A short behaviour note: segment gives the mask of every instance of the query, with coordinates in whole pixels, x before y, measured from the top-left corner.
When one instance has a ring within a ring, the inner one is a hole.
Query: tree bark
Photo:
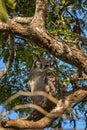
[[[11,20],[10,19],[6,25],[6,23],[4,24],[5,23],[0,23],[1,27],[0,25],[0,29],[1,33],[3,30],[3,32],[5,31],[14,32],[14,34],[29,38],[31,40],[40,47],[44,48],[47,51],[54,55],[61,60],[74,66],[77,68],[78,68],[86,73],[87,73],[87,56],[84,55],[82,51],[74,47],[69,46],[65,43],[63,41],[59,41],[51,36],[46,32],[45,23],[46,12],[47,6],[47,1],[45,0],[37,0],[36,4],[36,8],[34,17],[32,17],[32,20],[28,18],[29,24],[26,28],[21,24],[14,21],[17,21],[17,18],[15,18]],[[19,21],[18,19],[18,22],[21,21],[21,17]],[[27,17],[25,21],[27,22]],[[23,18],[22,19],[23,21]]]

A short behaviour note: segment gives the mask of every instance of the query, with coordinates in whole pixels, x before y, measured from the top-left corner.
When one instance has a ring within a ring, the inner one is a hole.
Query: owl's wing
[[[45,91],[50,95],[55,97],[56,95],[56,90],[57,82],[55,73],[54,69],[49,67],[46,72],[46,79],[47,83],[45,87]]]

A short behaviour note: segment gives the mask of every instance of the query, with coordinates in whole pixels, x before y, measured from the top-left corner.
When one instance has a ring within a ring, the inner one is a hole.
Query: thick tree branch
[[[8,30],[9,30],[15,33],[16,34],[26,37],[30,37],[28,38],[33,41],[39,46],[46,49],[48,51],[60,59],[70,64],[75,66],[76,67],[77,67],[83,71],[85,71],[87,74],[87,58],[81,51],[76,48],[68,46],[68,45],[57,40],[47,34],[42,28],[37,27],[36,28],[35,23],[37,23],[37,26],[38,26],[38,21],[34,21],[33,19],[33,23],[28,27],[28,29],[23,27],[22,25],[11,21],[9,21],[7,27],[6,25],[7,29]],[[1,29],[0,30],[2,30],[2,28],[0,25]]]
[[[30,23],[27,28],[23,27],[23,25],[18,23],[14,22],[14,20],[9,20],[7,24],[1,23],[0,24],[0,31],[8,31],[13,32],[17,35],[22,35],[20,36],[26,37],[33,41],[34,42],[39,46],[46,49],[48,51],[57,57],[61,60],[62,60],[72,65],[73,65],[78,68],[87,73],[87,58],[81,51],[74,47],[69,46],[65,43],[63,42],[61,42],[55,39],[46,33],[45,26],[45,17],[47,5],[47,0],[37,0],[36,5],[35,15],[34,16]]]
[[[45,30],[45,21],[47,8],[47,0],[37,0],[36,2],[36,6],[35,13],[34,17],[31,23],[31,26],[33,24],[36,28],[40,28],[41,30]],[[36,21],[38,21],[38,25],[37,22]]]
[[[73,47],[68,46],[68,45],[55,39],[47,34],[45,30],[45,16],[46,12],[47,2],[46,0],[37,0],[36,5],[36,7],[35,14],[28,27],[28,28],[23,27],[22,25],[17,23],[12,20],[8,21],[8,23],[6,24],[1,23],[0,30],[0,31],[4,30],[3,31],[7,30],[8,32],[8,30],[14,32],[14,33],[19,35],[28,37],[33,41],[39,46],[46,49],[48,51],[53,54],[60,59],[68,63],[77,67],[86,72],[87,72],[87,57],[79,50]]]
[[[39,120],[40,121],[33,122],[35,121],[30,121],[22,119],[18,119],[13,121],[14,120],[2,121],[2,123],[4,126],[5,127],[9,127],[24,128],[43,128],[49,125],[55,118],[60,117],[61,117],[65,110],[69,108],[72,103],[78,103],[83,100],[87,97],[87,91],[85,90],[80,89],[74,92],[68,96],[67,96],[62,100],[64,101],[60,100],[57,102],[57,106],[45,117]],[[49,118],[50,114],[52,118]]]

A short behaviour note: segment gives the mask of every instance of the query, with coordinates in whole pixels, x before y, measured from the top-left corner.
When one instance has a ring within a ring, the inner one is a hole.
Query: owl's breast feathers
[[[31,88],[31,92],[34,91],[43,91],[47,93],[52,96],[56,97],[56,84],[57,84],[56,80],[56,76],[53,68],[51,67],[47,67],[49,68],[44,69],[44,71],[43,71],[40,69],[36,71],[34,70],[33,72],[31,69],[29,83],[29,87]],[[43,97],[38,96],[37,98],[36,96],[32,98],[34,104],[38,105],[45,109],[46,111],[50,112],[55,106],[55,104],[50,101],[46,98],[42,96]],[[45,116],[36,110],[33,110],[28,118],[29,120],[33,120],[36,121],[42,118],[43,117]],[[44,104],[46,105],[43,105]]]
[[[44,90],[43,89],[44,82],[45,72],[43,70],[39,69],[33,69],[35,70],[31,69],[29,78],[28,87],[31,92],[36,91]]]

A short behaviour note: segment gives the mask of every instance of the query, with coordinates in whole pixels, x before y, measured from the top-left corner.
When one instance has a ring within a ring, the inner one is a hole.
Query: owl
[[[52,96],[56,97],[56,78],[54,68],[52,67],[50,62],[48,61],[46,61],[42,60],[38,57],[34,62],[32,67],[30,71],[28,86],[30,92],[41,91],[45,92]],[[55,105],[46,98],[42,96],[33,96],[31,99],[34,104],[38,105],[44,109],[49,112],[52,110]],[[42,118],[43,117],[45,116],[39,112],[38,111],[34,109],[34,111],[33,109],[29,117],[27,118],[30,120],[36,121]]]

